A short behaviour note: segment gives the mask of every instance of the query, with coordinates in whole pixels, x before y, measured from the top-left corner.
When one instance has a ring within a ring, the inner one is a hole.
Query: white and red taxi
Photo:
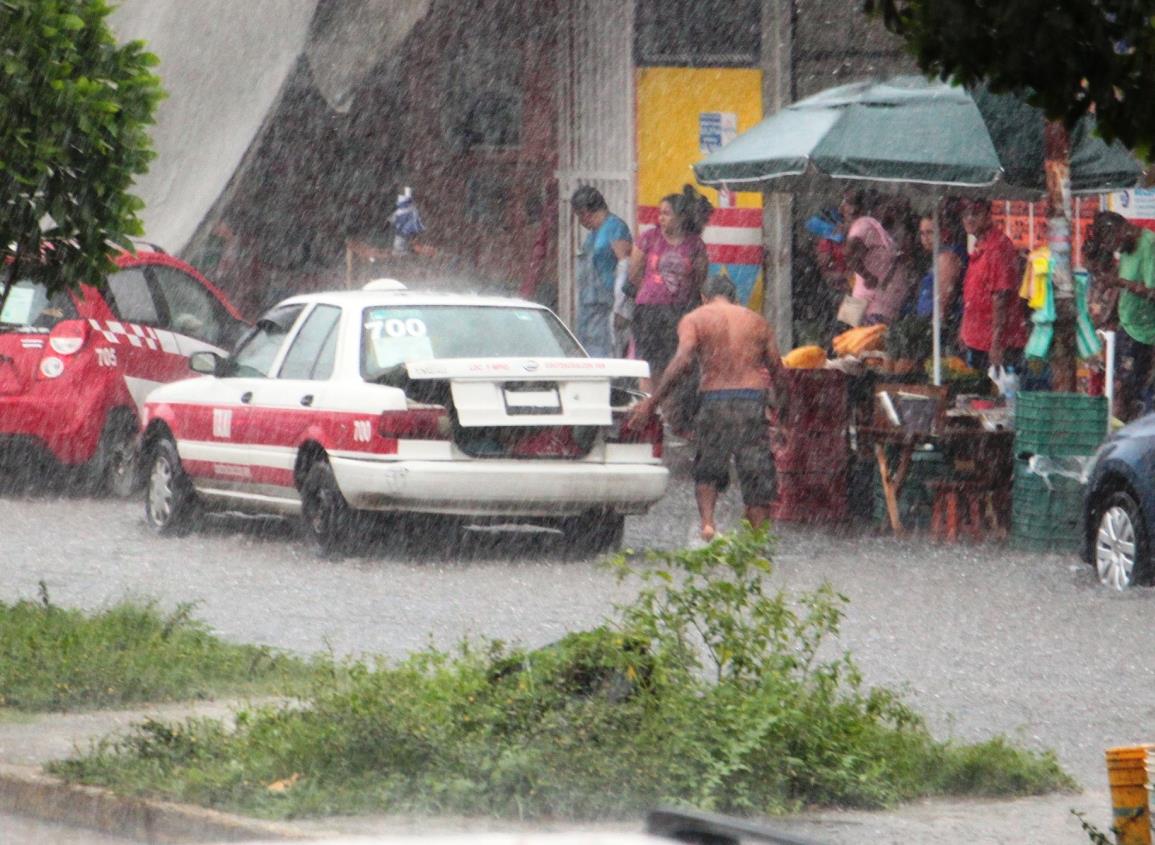
[[[322,552],[341,548],[357,511],[451,514],[560,525],[584,550],[600,551],[620,543],[625,514],[643,513],[666,492],[667,472],[661,461],[662,429],[657,418],[635,431],[625,425],[627,410],[638,395],[614,383],[649,375],[646,362],[590,358],[551,310],[521,300],[408,291],[396,282],[376,282],[361,290],[302,295],[285,300],[260,318],[231,356],[197,355],[191,367],[209,375],[159,387],[145,404],[146,517],[159,534],[185,530],[197,504],[224,509],[302,514],[307,532]]]
[[[188,377],[188,358],[196,351],[230,349],[247,326],[221,292],[187,263],[158,251],[137,252],[116,257],[117,268],[101,291],[87,285],[49,297],[43,284],[26,279],[15,282],[0,314],[0,471],[6,479],[21,474],[34,478],[46,469],[78,468],[81,481],[93,491],[127,495],[133,490],[140,409],[146,394],[156,385]]]

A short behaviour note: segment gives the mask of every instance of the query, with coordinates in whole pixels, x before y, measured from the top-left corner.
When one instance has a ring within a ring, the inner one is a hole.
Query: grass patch
[[[620,557],[616,564],[622,576],[641,578],[640,594],[602,627],[573,634],[547,648],[529,651],[494,642],[463,646],[452,654],[426,650],[397,665],[361,662],[332,665],[297,705],[242,710],[231,729],[214,720],[143,724],[131,735],[98,743],[88,754],[50,767],[66,778],[275,818],[372,811],[580,819],[634,816],[657,803],[680,803],[730,813],[775,813],[809,805],[879,807],[928,794],[1021,795],[1075,787],[1051,754],[1026,751],[1000,738],[972,746],[935,741],[920,718],[892,690],[865,687],[850,654],[827,657],[847,600],[829,587],[793,596],[768,590],[767,536],[748,533],[726,538],[702,550],[652,554],[643,566]]]
[[[155,604],[126,601],[94,614],[65,609],[52,605],[42,581],[39,602],[0,603],[0,706],[21,711],[43,711],[116,707],[138,703],[218,697],[224,695],[280,694],[289,689],[302,690],[311,672],[308,663],[265,647],[228,644],[213,636],[205,625],[191,617],[192,605],[183,605],[170,613],[162,613]]]

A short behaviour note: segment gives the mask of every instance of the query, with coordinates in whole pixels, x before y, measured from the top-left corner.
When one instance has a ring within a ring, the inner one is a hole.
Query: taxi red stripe
[[[234,481],[247,484],[257,484],[290,488],[296,487],[292,469],[286,469],[238,464],[221,461],[193,460],[186,460],[182,462],[187,473],[195,478],[210,478],[227,481]]]

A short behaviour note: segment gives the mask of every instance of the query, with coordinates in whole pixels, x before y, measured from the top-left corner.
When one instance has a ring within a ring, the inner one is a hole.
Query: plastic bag
[[[988,376],[995,384],[999,392],[1009,403],[1013,400],[1019,389],[1019,379],[1013,368],[1005,367],[996,367],[992,365],[988,369]]]

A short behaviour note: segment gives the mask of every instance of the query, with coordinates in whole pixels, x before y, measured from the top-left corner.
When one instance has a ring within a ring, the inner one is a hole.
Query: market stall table
[[[983,515],[993,509],[997,523],[996,529],[1001,532],[1006,523],[1003,517],[1010,494],[1013,472],[1013,431],[1008,429],[987,430],[978,415],[951,416],[939,432],[911,432],[893,427],[871,426],[858,429],[859,443],[871,447],[877,463],[890,526],[896,537],[906,533],[899,509],[899,502],[915,451],[921,448],[938,449],[945,455],[953,477],[949,481],[959,483],[954,492],[984,497]],[[952,491],[943,486],[944,495]]]

